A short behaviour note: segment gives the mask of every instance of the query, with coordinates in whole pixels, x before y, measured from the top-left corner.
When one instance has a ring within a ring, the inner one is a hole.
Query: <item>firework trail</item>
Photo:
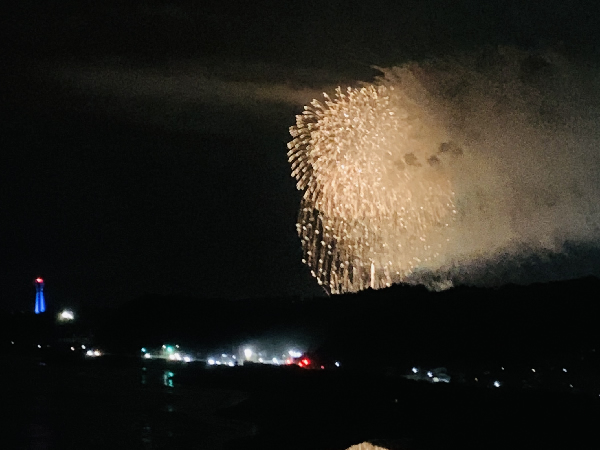
[[[337,89],[335,93],[305,107],[290,130],[293,139],[288,145],[288,158],[299,190],[304,191],[297,224],[305,261],[319,283],[332,293],[353,292],[371,287],[375,289],[415,279],[415,274],[440,271],[451,263],[472,261],[524,243],[530,248],[547,248],[556,245],[557,231],[565,222],[553,217],[565,213],[559,207],[569,202],[573,175],[548,176],[560,165],[578,171],[583,149],[573,158],[564,157],[576,131],[579,150],[600,144],[598,136],[578,130],[600,117],[597,109],[583,117],[572,112],[582,106],[561,94],[567,84],[573,89],[581,84],[564,65],[509,49],[487,58],[459,58],[382,70],[383,76],[360,88]],[[588,234],[589,228],[568,226],[571,239]],[[600,222],[595,200],[592,214],[586,213],[587,221]],[[445,277],[433,288],[451,287],[452,279]],[[596,175],[597,159],[586,175]],[[541,196],[548,200],[540,205]]]

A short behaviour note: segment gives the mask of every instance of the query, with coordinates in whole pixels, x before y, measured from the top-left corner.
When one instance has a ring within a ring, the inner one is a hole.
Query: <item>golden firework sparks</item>
[[[407,69],[362,88],[337,89],[332,97],[324,94],[324,101],[313,100],[296,119],[296,125],[289,128],[293,139],[288,145],[288,156],[298,189],[304,191],[297,226],[304,253],[303,261],[310,267],[314,277],[331,293],[353,292],[370,287],[377,289],[405,279],[415,268],[431,264],[437,257],[443,244],[447,239],[445,232],[455,212],[453,191],[448,172],[448,158],[461,153],[461,148],[452,143],[444,126],[432,111],[432,102],[426,91]]]

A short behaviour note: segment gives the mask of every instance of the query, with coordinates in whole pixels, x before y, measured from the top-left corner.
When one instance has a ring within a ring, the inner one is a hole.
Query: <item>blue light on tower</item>
[[[42,278],[39,277],[35,279],[36,293],[35,309],[35,313],[38,314],[45,312],[45,302],[43,290],[44,282]]]

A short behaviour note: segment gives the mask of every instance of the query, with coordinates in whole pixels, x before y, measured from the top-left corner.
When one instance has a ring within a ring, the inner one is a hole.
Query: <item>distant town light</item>
[[[188,363],[191,362],[192,359],[190,358],[192,357],[186,356],[183,357],[184,362]]]
[[[147,351],[148,350],[144,347],[142,347],[141,350],[142,353],[146,353]]]
[[[215,360],[211,358],[209,359],[207,360],[209,361],[207,361],[209,365],[213,365],[215,364]]]
[[[433,378],[433,373],[430,371],[428,371],[427,374],[427,376],[431,378],[432,376]]]
[[[336,367],[340,367],[340,362],[336,361],[335,364]]]
[[[561,369],[564,371],[562,372],[565,372],[566,374],[567,370],[566,368]]]
[[[169,360],[176,361],[181,361],[182,359],[181,354],[177,352],[170,355],[169,356]]]
[[[63,322],[72,321],[74,320],[74,315],[73,311],[69,310],[70,309],[65,309],[59,313],[58,319]]]
[[[301,357],[301,352],[296,350],[289,350],[288,353],[291,357],[296,358],[297,358]]]
[[[145,353],[144,356],[145,359],[151,359],[152,357],[153,356],[149,353]]]
[[[498,381],[494,381],[494,383],[493,383],[496,388],[497,386],[497,388],[501,386],[501,383]]]
[[[417,372],[418,374],[418,369],[415,367],[413,367],[412,370],[412,372],[416,374]]]
[[[244,350],[244,354],[246,359],[250,359],[251,358],[253,353],[252,349],[248,348],[245,348]]]

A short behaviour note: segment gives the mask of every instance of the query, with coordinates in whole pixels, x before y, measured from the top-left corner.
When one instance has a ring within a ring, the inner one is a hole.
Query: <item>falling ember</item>
[[[433,100],[409,69],[400,69],[370,85],[360,88],[337,89],[332,98],[324,93],[324,103],[314,99],[296,119],[296,125],[289,128],[293,139],[288,145],[288,156],[298,189],[304,191],[297,226],[304,253],[303,261],[310,267],[313,277],[331,293],[353,292],[370,287],[376,289],[405,280],[416,268],[433,266],[448,238],[448,231],[455,214],[454,195],[450,173],[453,160],[462,154],[462,148],[451,141],[443,121],[434,113]]]

